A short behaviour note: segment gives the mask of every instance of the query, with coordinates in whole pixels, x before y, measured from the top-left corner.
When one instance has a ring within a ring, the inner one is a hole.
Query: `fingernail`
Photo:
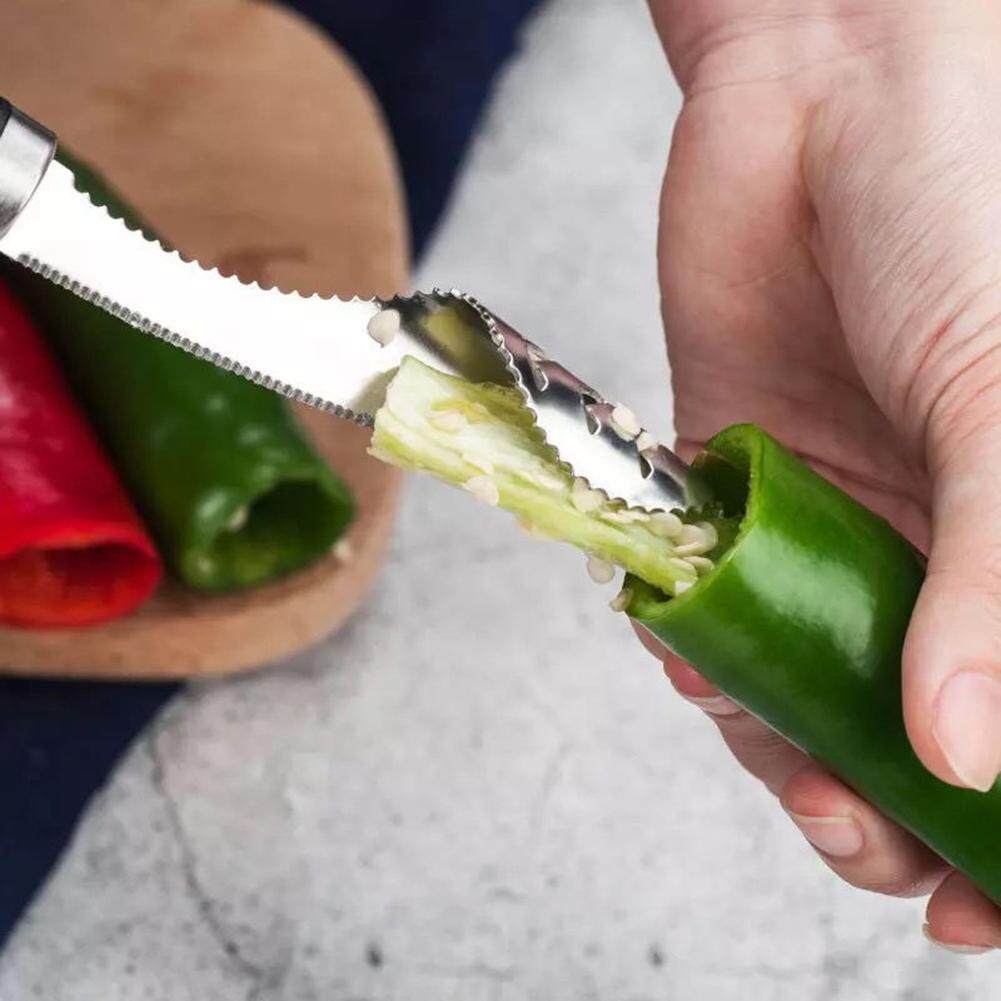
[[[856,855],[863,849],[864,839],[860,827],[853,818],[836,816],[824,817],[807,816],[790,813],[790,817],[812,845],[825,854],[837,858],[848,858]]]
[[[1001,717],[1001,680],[976,671],[961,671],[947,680],[938,695],[933,728],[933,734],[957,779],[966,786],[984,793],[991,789],[1001,770],[1001,727],[997,724]]]
[[[967,955],[978,955],[993,951],[993,947],[989,946],[985,946],[967,945],[943,942],[935,938],[932,933],[929,926],[926,922],[922,927],[923,934],[929,942],[937,947],[953,953]]]
[[[720,695],[709,697],[697,697],[685,696],[689,701],[710,715],[719,716],[729,716],[742,712],[741,707],[726,696]]]

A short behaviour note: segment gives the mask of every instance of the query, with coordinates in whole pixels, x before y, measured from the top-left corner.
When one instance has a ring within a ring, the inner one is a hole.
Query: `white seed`
[[[641,431],[635,441],[636,448],[641,452],[655,450],[659,444],[655,438],[647,431]]]
[[[645,523],[649,521],[651,516],[649,513],[642,510],[625,508],[625,509],[610,510],[602,512],[601,516],[603,520],[614,523],[623,524]]]
[[[468,425],[468,420],[462,412],[454,409],[444,409],[431,414],[428,421],[437,429],[449,433],[455,433],[464,429]]]
[[[212,557],[205,554],[199,554],[193,561],[192,569],[197,573],[203,576],[209,576],[214,574],[216,570],[216,565],[215,561]]]
[[[694,525],[684,525],[678,543],[675,547],[675,555],[682,556],[703,555],[717,546],[718,538],[716,530],[711,524],[702,522]]]
[[[540,463],[532,472],[528,474],[530,479],[538,486],[554,491],[563,491],[567,485],[566,479],[553,472]]]
[[[612,429],[621,438],[626,441],[632,441],[638,437],[642,428],[636,415],[630,408],[618,403],[612,410],[610,421]]]
[[[679,517],[671,512],[655,512],[650,516],[649,527],[651,532],[659,537],[674,541],[680,538],[684,526]]]
[[[671,557],[666,562],[666,566],[671,569],[674,573],[680,574],[684,579],[694,580],[696,576],[694,567],[684,559],[677,557]]]
[[[470,423],[480,423],[490,420],[491,416],[490,410],[480,402],[472,402],[464,401],[463,411]]]
[[[463,486],[468,491],[478,500],[491,506],[496,506],[499,502],[499,491],[497,485],[488,475],[478,475],[466,480]]]
[[[609,608],[614,612],[620,613],[625,611],[629,604],[632,598],[632,590],[627,587],[623,587],[620,591],[609,603]]]
[[[601,584],[606,584],[612,581],[615,575],[616,569],[613,563],[593,555],[588,557],[587,562],[587,571],[592,580],[596,583]]]
[[[354,557],[354,548],[350,539],[343,537],[333,546],[333,554],[337,560],[343,563],[349,562]]]
[[[488,459],[469,452],[464,452],[460,455],[466,463],[480,469],[485,475],[492,476],[495,472],[495,465]]]
[[[370,337],[384,347],[391,343],[401,330],[401,315],[396,309],[384,309],[374,315],[368,323],[367,330]]]
[[[583,513],[587,513],[598,510],[606,502],[607,498],[604,492],[599,490],[590,488],[585,480],[577,476],[573,482],[571,489],[571,502],[575,509]]]
[[[244,528],[247,522],[249,514],[249,508],[246,506],[242,506],[235,511],[229,520],[226,525],[226,530],[230,532],[237,532]]]
[[[676,597],[682,594],[693,586],[693,582],[681,580],[677,582],[674,587],[674,593]]]
[[[703,556],[688,556],[684,560],[693,567],[699,576],[704,576],[713,570],[714,566],[713,561]]]

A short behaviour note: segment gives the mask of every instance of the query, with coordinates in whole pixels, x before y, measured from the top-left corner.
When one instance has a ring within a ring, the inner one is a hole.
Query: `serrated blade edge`
[[[0,252],[145,332],[270,389],[362,424],[370,424],[388,376],[401,363],[404,345],[382,347],[365,334],[368,322],[382,306],[381,301],[302,295],[243,281],[182,257],[115,218],[76,188],[72,172],[61,164],[53,162],[30,201],[0,242]]]

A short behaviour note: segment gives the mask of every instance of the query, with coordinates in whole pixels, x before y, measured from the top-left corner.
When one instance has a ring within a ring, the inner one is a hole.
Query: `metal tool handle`
[[[56,139],[53,133],[18,109],[0,96],[0,238],[4,235],[29,201],[49,166],[56,148]]]

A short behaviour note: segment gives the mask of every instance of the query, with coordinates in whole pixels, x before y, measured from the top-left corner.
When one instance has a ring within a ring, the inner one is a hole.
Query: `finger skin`
[[[695,668],[679,657],[670,653],[666,653],[663,658],[663,666],[666,675],[678,692],[687,700],[716,698],[723,697],[718,689],[699,673]]]
[[[809,820],[815,818],[841,818],[852,821],[861,834],[861,849],[849,857],[835,857],[818,848],[818,854],[835,873],[854,886],[883,894],[905,897],[925,895],[940,883],[949,870],[946,864],[927,847],[817,765],[811,763],[789,779],[780,796],[781,805],[806,834],[811,828]]]
[[[926,914],[925,934],[935,943],[947,949],[960,952],[983,952],[1001,948],[1001,911],[979,891],[962,874],[952,873],[942,883],[931,897]]]
[[[908,632],[903,655],[903,685],[905,720],[912,744],[925,765],[944,781],[985,791],[994,783],[1001,768],[1001,729],[994,723],[1001,708],[1001,647],[998,626],[1001,616],[1001,542],[992,536],[1001,517],[1001,498],[994,479],[1001,457],[1001,442],[992,448],[986,445],[970,458],[960,450],[945,468],[938,487],[930,568]],[[973,679],[976,693],[965,710],[948,697],[958,679]]]
[[[932,541],[930,573],[908,636],[903,665],[905,721],[916,753],[944,781],[987,789],[1001,765],[1001,541],[997,469],[1001,467],[1001,354],[997,353],[1001,311],[996,233],[1001,225],[1000,110],[992,97],[1001,78],[997,5],[980,3],[830,4],[826,31],[793,0],[770,5],[766,27],[753,0],[651,0],[655,21],[688,100],[676,127],[662,207],[660,276],[675,386],[675,423],[682,440],[699,441],[737,419],[762,424],[825,470],[845,470],[849,489],[920,545]],[[810,762],[780,790],[797,810],[843,811],[864,833],[857,857],[825,860],[848,879],[888,892],[913,892],[943,872],[915,841]],[[951,875],[936,890],[928,912],[932,936],[952,945],[997,945],[997,911],[960,876]],[[742,712],[720,714],[716,693],[690,670],[669,661],[666,671],[680,693],[701,703],[746,765],[749,744],[767,739]],[[773,787],[780,778],[774,760],[753,758]],[[907,519],[889,503],[906,497]],[[852,482],[873,484],[871,493],[851,489]]]
[[[777,795],[791,776],[808,764],[809,758],[762,722],[721,694],[689,665],[671,653],[664,660],[664,670],[679,694],[705,712],[716,725],[728,747],[743,767]]]
[[[665,646],[648,630],[631,618],[629,621],[640,642],[643,646],[653,657],[659,661],[663,661],[668,652]]]
[[[700,708],[715,722],[728,747],[743,767],[780,798],[781,805],[806,832],[812,825],[808,821],[850,817],[860,830],[862,846],[857,855],[836,858],[817,848],[819,855],[834,872],[856,887],[898,896],[914,896],[929,893],[949,871],[945,863],[918,840],[891,821],[762,722],[725,697],[686,662],[669,653],[664,660],[664,671],[680,695]]]

